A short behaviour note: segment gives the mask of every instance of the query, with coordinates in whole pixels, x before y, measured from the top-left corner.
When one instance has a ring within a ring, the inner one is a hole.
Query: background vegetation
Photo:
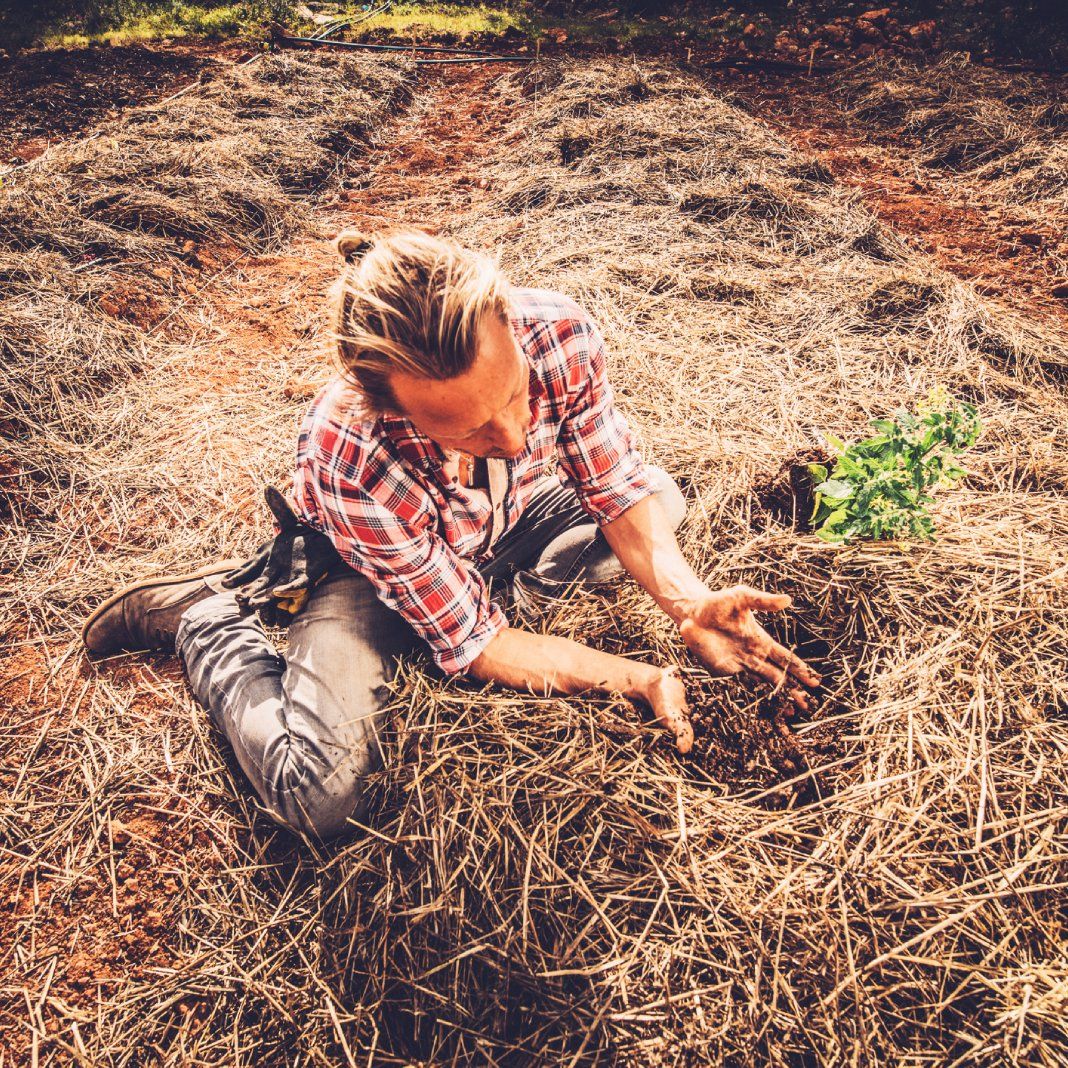
[[[563,26],[570,40],[601,40],[609,36],[626,43],[642,37],[676,37],[737,43],[749,25],[757,32],[745,38],[748,44],[770,43],[777,31],[805,18],[821,23],[842,16],[851,18],[883,6],[883,0],[688,0],[665,3],[654,0],[602,0],[598,2],[515,0],[492,4],[462,0],[443,2],[395,2],[387,13],[362,23],[361,32],[406,34],[416,27],[427,34],[494,34],[512,30],[535,36]],[[49,0],[31,5],[11,0],[0,0],[0,48],[75,46],[93,41],[125,42],[191,35],[224,38],[259,35],[271,21],[308,29],[314,24],[301,18],[308,10],[299,0],[240,0],[231,3],[203,0]],[[902,21],[933,20],[945,44],[954,48],[991,45],[994,51],[1043,52],[1068,33],[1068,5],[1061,0],[900,0],[889,6]],[[373,4],[349,0],[325,6],[363,13]]]
[[[188,3],[180,0],[47,0],[30,8],[18,3],[0,2],[0,45],[9,48],[38,44],[65,44],[84,43],[85,39],[113,36],[117,40],[148,39],[187,34],[227,37],[258,28],[268,21],[287,21],[293,16],[293,0],[241,0],[237,3],[218,3],[214,2]]]

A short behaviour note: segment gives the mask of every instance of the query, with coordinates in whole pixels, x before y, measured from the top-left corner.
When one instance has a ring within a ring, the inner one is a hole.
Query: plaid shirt
[[[371,581],[382,602],[402,614],[429,646],[435,662],[448,674],[464,670],[508,623],[474,566],[491,558],[492,550],[483,547],[490,506],[443,473],[443,450],[403,416],[362,416],[358,395],[346,381],[336,377],[313,399],[299,436],[292,500],[303,519],[328,535],[344,560]],[[504,531],[512,528],[556,456],[560,481],[575,490],[582,505],[599,525],[612,521],[653,491],[626,422],[613,405],[613,392],[607,378],[603,338],[591,318],[572,299],[543,290],[513,290],[510,322],[530,366],[530,401],[533,420],[524,451],[507,462],[509,479],[504,505]]]

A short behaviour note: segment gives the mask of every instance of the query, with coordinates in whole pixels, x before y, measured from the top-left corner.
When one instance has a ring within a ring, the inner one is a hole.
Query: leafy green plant
[[[892,418],[871,420],[877,434],[850,446],[830,434],[826,439],[837,455],[833,468],[819,463],[806,465],[815,485],[815,501],[811,520],[819,538],[831,542],[845,542],[854,538],[879,539],[900,537],[933,538],[934,525],[926,507],[933,501],[932,491],[938,486],[953,483],[966,473],[954,459],[976,442],[981,428],[976,407],[968,403],[956,404],[941,391],[936,391],[915,415],[902,407]]]

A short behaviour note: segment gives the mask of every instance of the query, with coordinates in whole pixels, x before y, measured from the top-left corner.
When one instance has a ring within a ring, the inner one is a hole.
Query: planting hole
[[[753,489],[757,514],[777,524],[805,532],[812,531],[811,518],[815,504],[814,483],[808,469],[808,464],[820,464],[831,467],[832,461],[827,451],[817,448],[813,448],[801,452],[784,462],[774,477],[768,482]]]

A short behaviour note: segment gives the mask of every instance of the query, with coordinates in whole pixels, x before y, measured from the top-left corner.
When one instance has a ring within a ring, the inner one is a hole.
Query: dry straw
[[[251,545],[254,534],[236,517],[262,481],[284,476],[299,408],[282,396],[287,376],[313,368],[302,348],[258,360],[246,379],[207,393],[196,374],[198,346],[123,382],[102,397],[69,491],[38,491],[66,517],[63,526],[19,525],[26,639],[43,637],[36,703],[62,712],[7,726],[13,783],[0,826],[24,882],[46,877],[70,897],[134,846],[115,839],[112,821],[153,804],[176,807],[160,862],[179,882],[169,906],[173,960],[102,992],[98,1010],[78,1015],[41,995],[40,971],[68,965],[25,937],[11,983],[51,1056],[134,1066],[152,1049],[161,1063],[440,1064],[1063,1064],[1068,974],[1064,953],[1068,484],[1065,336],[991,306],[908,249],[822,171],[695,80],[667,66],[614,61],[544,66],[502,78],[493,90],[514,114],[486,176],[496,198],[491,210],[454,215],[454,235],[497,250],[515,282],[565,290],[588,308],[607,333],[618,396],[650,459],[668,468],[688,490],[685,550],[714,585],[745,581],[789,591],[797,603],[785,636],[816,656],[828,677],[826,702],[791,738],[751,686],[713,681],[683,661],[703,730],[696,757],[682,761],[655,726],[617,700],[532,698],[437,679],[420,663],[407,664],[397,684],[387,769],[374,779],[372,823],[351,841],[298,849],[249,803],[246,785],[169,665],[141,673],[136,684],[112,669],[62,682],[68,632],[86,601],[118,577]],[[829,546],[793,525],[790,466],[823,448],[822,433],[861,434],[869,417],[921,401],[935,385],[979,404],[986,429],[965,484],[940,498],[936,543]],[[528,624],[663,662],[684,658],[670,627],[637,589],[545,606]],[[457,201],[443,188],[409,205],[414,220]]]
[[[820,721],[799,728],[800,751],[748,745],[766,714],[747,687],[692,681],[706,733],[697,762],[684,762],[629,710],[610,702],[530,701],[439,685],[413,670],[400,697],[395,771],[383,777],[376,832],[336,859],[333,958],[343,969],[347,994],[369,1014],[365,1038],[403,1058],[565,1064],[609,1056],[625,1063],[900,1063],[921,1054],[935,1061],[1060,1063],[1068,1051],[1060,1022],[1068,989],[1061,907],[1065,876],[1066,541],[1065,336],[1014,320],[914,255],[842,190],[753,120],[670,68],[619,63],[541,67],[506,83],[517,113],[490,175],[500,210],[456,222],[459,237],[499,249],[513,278],[575,295],[607,329],[620,401],[641,431],[647,453],[689,488],[686,550],[715,585],[746,581],[791,592],[797,605],[790,636],[821,656],[831,691]],[[936,544],[830,547],[791,528],[783,470],[822,447],[822,433],[861,434],[868,418],[920,402],[935,385],[980,404],[987,429],[967,486],[942,498]],[[679,645],[647,600],[631,589],[609,604],[573,603],[540,623],[608,647],[673,661]]]
[[[972,171],[997,203],[1013,206],[1032,205],[1062,214],[1068,213],[1068,109],[1055,88],[1035,76],[1009,73],[974,63],[967,54],[948,54],[928,67],[898,57],[879,57],[849,70],[837,79],[837,89],[853,119],[867,131],[902,138],[918,146],[921,161],[927,166]]]
[[[10,247],[58,250],[68,255],[144,259],[173,251],[174,242],[220,239],[251,251],[271,249],[302,230],[306,211],[300,197],[322,186],[350,151],[365,147],[371,134],[408,91],[405,70],[387,66],[351,81],[338,76],[339,64],[332,57],[285,55],[250,65],[205,69],[203,87],[158,106],[137,110],[82,141],[57,145],[8,181],[0,211],[0,240]]]
[[[151,462],[149,450],[131,453],[131,434],[145,417],[124,390],[140,389],[134,373],[150,364],[163,374],[188,358],[166,339],[188,337],[189,294],[212,279],[187,268],[203,242],[219,250],[232,267],[235,254],[277,250],[283,241],[314,229],[308,195],[330,184],[351,153],[367,148],[379,128],[410,96],[410,66],[287,55],[264,57],[258,64],[208,68],[197,91],[134,111],[80,141],[54,145],[32,164],[7,176],[0,194],[0,417],[8,438],[7,469],[0,492],[4,510],[32,521],[49,535],[23,538],[17,526],[6,541],[3,556],[24,566],[30,557],[51,570],[56,530],[69,535],[67,519],[82,497],[102,506],[116,491],[127,497]],[[130,295],[148,301],[155,314],[151,330],[128,305]],[[109,502],[108,515],[129,513],[129,500]],[[145,398],[145,413],[160,411],[160,402]],[[200,345],[207,342],[202,324],[193,328]]]

